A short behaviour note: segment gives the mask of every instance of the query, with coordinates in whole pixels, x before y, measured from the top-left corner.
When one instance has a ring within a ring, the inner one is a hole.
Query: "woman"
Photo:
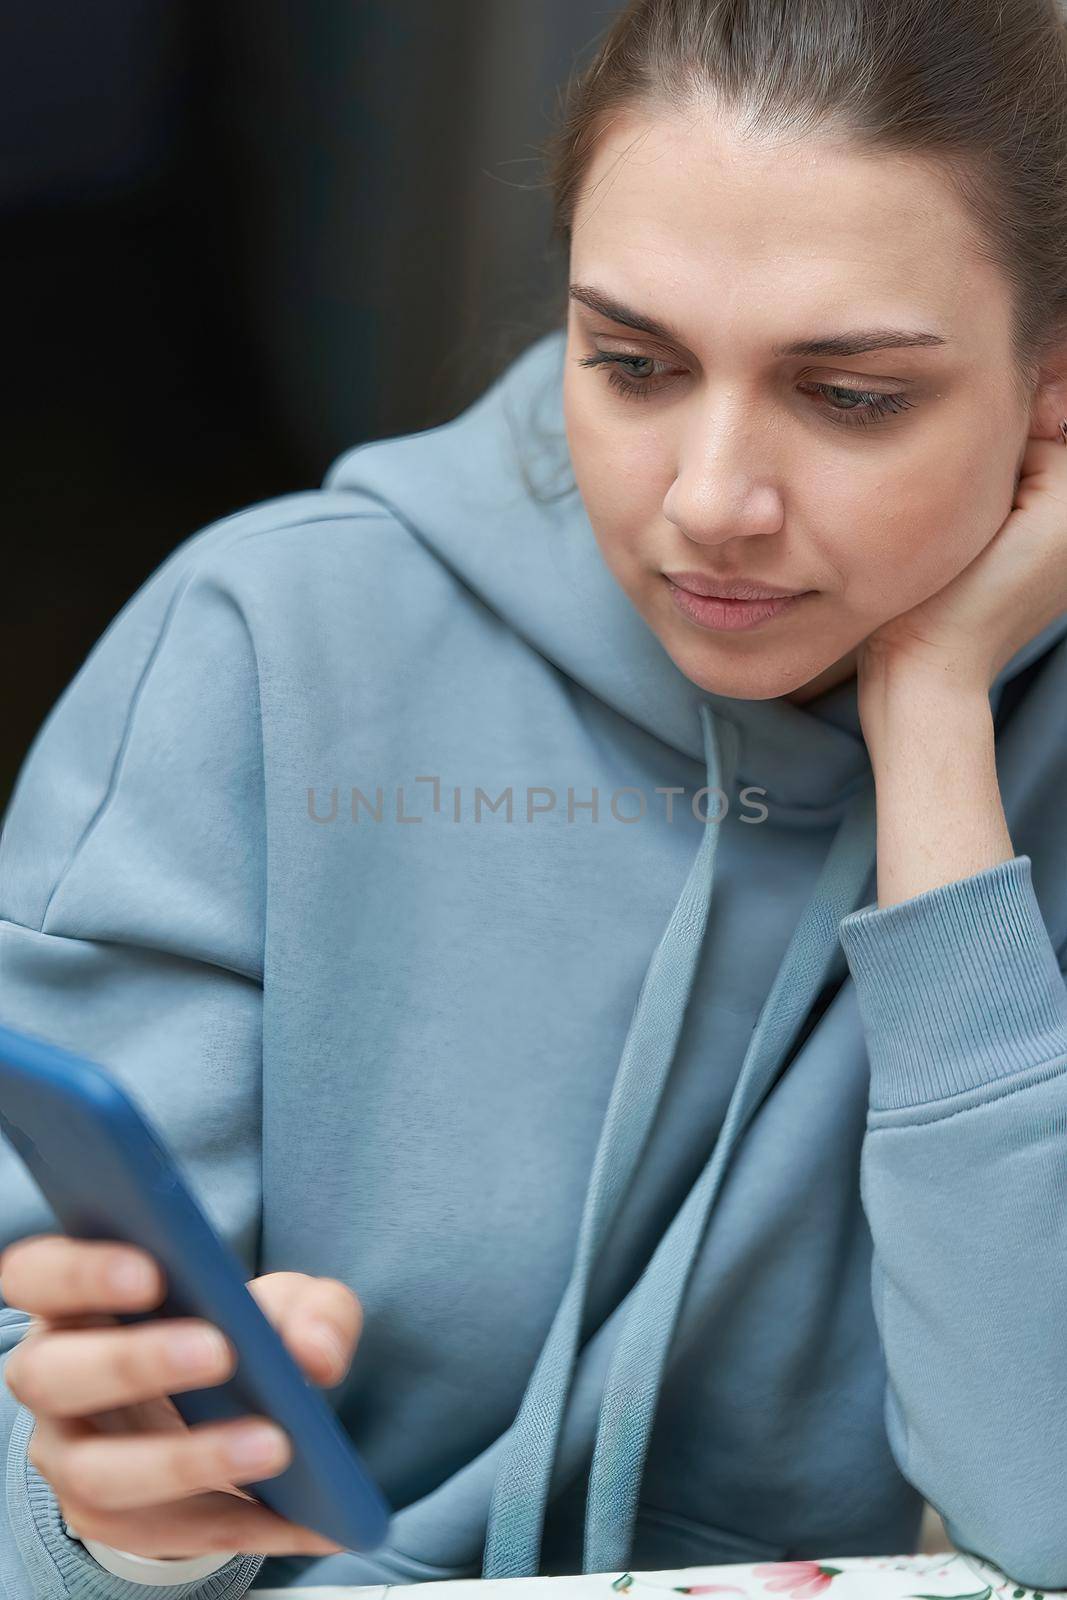
[[[116,1328],[115,1310],[159,1303],[160,1282],[125,1302],[104,1286],[104,1261],[137,1252],[58,1240],[14,1160],[3,1168],[5,1395],[12,1521],[0,1554],[27,1596],[129,1594],[115,1550],[154,1560],[192,1556],[188,1594],[238,1596],[253,1582],[373,1583],[914,1549],[925,1495],[955,1540],[1041,1588],[1067,1584],[1063,1386],[1067,887],[1062,876],[1067,663],[1066,56],[1062,21],[1046,1],[640,0],[618,17],[572,93],[552,157],[557,220],[570,265],[566,323],[533,342],[470,409],[437,429],[355,448],[323,486],[230,516],[185,542],[117,616],[47,720],[22,771],[3,837],[4,1019],[87,1051],[120,1076],[161,1126],[291,1346],[331,1399],[397,1512],[383,1551],[349,1553],[248,1503],[221,1447],[230,1426],[184,1430],[165,1396],[206,1380],[164,1358],[165,1323]],[[795,595],[774,608],[698,598],[733,585]],[[324,1313],[345,1348],[332,1370],[309,1341],[311,1314]]]

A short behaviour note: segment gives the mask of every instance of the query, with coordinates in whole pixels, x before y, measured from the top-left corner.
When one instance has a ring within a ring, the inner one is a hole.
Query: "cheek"
[[[895,469],[864,485],[862,495],[826,494],[822,506],[834,505],[833,526],[838,530],[832,559],[842,575],[843,592],[853,610],[867,618],[885,619],[921,602],[947,584],[975,558],[994,535],[1011,505],[1011,461],[1000,459],[998,448],[991,440],[984,450],[943,450],[931,464]]]
[[[589,392],[590,384],[564,385],[564,417],[573,472],[590,520],[600,539],[622,546],[644,534],[662,513],[662,503],[672,481],[671,453],[656,425],[617,415],[620,406],[611,406],[602,398]],[[635,410],[642,404],[641,400],[632,403]]]

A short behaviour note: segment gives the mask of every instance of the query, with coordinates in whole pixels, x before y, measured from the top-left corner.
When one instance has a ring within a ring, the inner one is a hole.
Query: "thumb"
[[[316,1382],[330,1386],[337,1384],[348,1372],[362,1327],[362,1307],[355,1293],[341,1280],[292,1272],[275,1272],[249,1281],[246,1285],[279,1333],[298,1362]]]

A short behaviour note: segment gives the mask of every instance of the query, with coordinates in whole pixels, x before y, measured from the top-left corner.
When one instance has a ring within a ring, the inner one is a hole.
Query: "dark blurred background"
[[[62,0],[0,1],[0,312],[3,318],[3,608],[0,735],[0,813],[37,726],[112,616],[176,544],[215,518],[275,494],[317,486],[330,462],[348,445],[436,425],[469,404],[517,351],[549,327],[562,300],[565,262],[550,238],[550,209],[538,147],[554,126],[560,89],[618,9],[610,0]]]

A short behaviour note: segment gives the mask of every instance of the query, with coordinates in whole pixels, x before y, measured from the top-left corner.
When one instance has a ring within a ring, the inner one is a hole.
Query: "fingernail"
[[[315,1319],[308,1324],[309,1336],[318,1343],[329,1355],[331,1369],[339,1370],[347,1363],[347,1354],[340,1337],[332,1325],[321,1319]]]
[[[145,1295],[154,1285],[155,1280],[153,1271],[147,1262],[126,1256],[112,1262],[109,1268],[108,1279],[110,1286],[122,1295]]]
[[[287,1444],[285,1437],[278,1429],[269,1425],[258,1425],[241,1430],[226,1442],[226,1454],[232,1464],[241,1467],[271,1466],[278,1460]]]
[[[215,1370],[227,1353],[226,1341],[218,1331],[211,1327],[196,1327],[176,1329],[168,1335],[166,1342],[167,1353],[176,1367],[189,1371]]]

